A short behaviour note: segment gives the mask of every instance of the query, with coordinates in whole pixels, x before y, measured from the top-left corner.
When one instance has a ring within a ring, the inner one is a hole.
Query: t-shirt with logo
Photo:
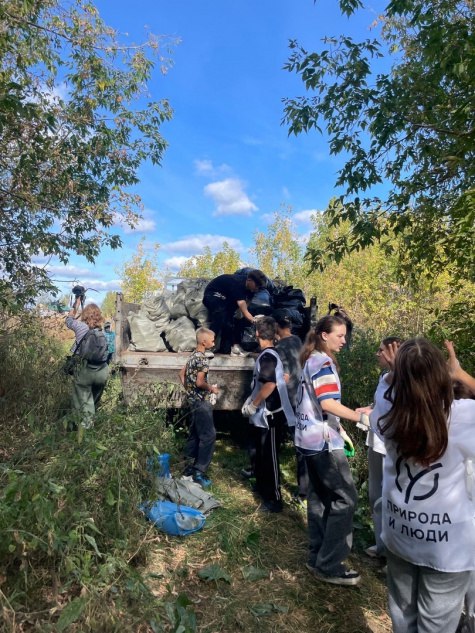
[[[461,399],[453,402],[448,423],[448,446],[442,457],[427,467],[401,457],[394,442],[383,436],[387,453],[384,461],[382,502],[383,506],[382,540],[389,551],[414,564],[428,567],[445,572],[457,572],[475,570],[475,489],[473,472],[475,468],[475,400]]]
[[[207,375],[209,371],[209,362],[204,353],[195,350],[189,357],[185,367],[185,373],[184,384],[187,400],[190,402],[209,400],[210,392],[197,386],[196,381],[197,381],[198,373],[203,372],[205,375],[205,380],[207,383]]]

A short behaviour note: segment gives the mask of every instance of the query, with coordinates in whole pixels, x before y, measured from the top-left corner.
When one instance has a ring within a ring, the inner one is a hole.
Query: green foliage
[[[125,301],[133,303],[140,303],[152,293],[159,290],[164,286],[158,278],[159,271],[157,257],[159,245],[155,244],[151,254],[145,252],[144,237],[139,243],[137,247],[137,251],[129,261],[125,262],[121,268],[117,271],[121,278],[121,287]]]
[[[116,222],[135,225],[141,202],[131,189],[138,181],[138,168],[145,159],[159,165],[166,144],[160,133],[161,124],[171,118],[171,108],[165,100],[146,103],[147,87],[154,65],[153,55],[158,53],[163,70],[169,63],[161,50],[168,45],[164,39],[151,36],[142,44],[120,42],[115,31],[103,22],[93,4],[85,0],[63,3],[59,0],[4,0],[0,7],[0,59],[0,184],[0,301],[21,304],[37,295],[39,290],[52,288],[52,284],[42,266],[35,263],[35,258],[54,256],[66,264],[72,251],[93,261],[104,244],[116,249],[121,243],[119,237],[109,231]]]
[[[101,305],[101,311],[105,318],[114,318],[115,313],[116,292],[110,291],[106,293],[106,295]]]
[[[210,247],[204,247],[202,255],[193,256],[182,265],[179,270],[178,276],[183,277],[212,279],[222,274],[232,274],[242,266],[240,259],[239,253],[230,247],[228,243],[224,242],[221,250],[213,254]]]
[[[0,356],[3,360],[0,364],[0,394],[2,405],[0,412],[0,426],[5,434],[3,445],[5,449],[10,448],[10,439],[13,433],[18,437],[39,425],[47,427],[54,424],[63,411],[69,400],[69,387],[62,371],[65,352],[64,345],[46,334],[43,321],[33,314],[25,313],[15,316],[5,311],[0,312]]]
[[[473,247],[475,235],[475,127],[474,123],[475,97],[473,78],[475,73],[474,14],[472,2],[444,0],[401,0],[389,2],[380,21],[382,25],[379,38],[357,43],[349,37],[326,38],[320,51],[310,53],[295,41],[290,42],[291,56],[285,68],[298,74],[311,95],[295,99],[286,99],[284,120],[293,134],[326,128],[331,154],[343,154],[345,161],[335,184],[344,191],[339,205],[331,204],[327,212],[333,224],[348,220],[353,228],[343,242],[332,243],[332,251],[337,261],[343,254],[356,251],[394,236],[402,237],[405,246],[400,252],[399,264],[406,277],[416,282],[422,271],[436,274],[444,267],[451,266],[461,278],[475,279],[475,263]],[[378,57],[393,55],[391,72],[377,73]],[[349,15],[360,6],[360,1],[342,0],[339,7]],[[387,195],[378,195],[377,185],[388,182],[390,186]],[[322,263],[318,256],[313,264]]]
[[[286,283],[300,287],[303,270],[301,263],[302,251],[292,218],[292,208],[286,207],[275,213],[273,222],[269,225],[267,233],[255,232],[254,237],[255,245],[252,250],[257,259],[257,267],[263,271],[267,276],[273,279],[280,279]]]

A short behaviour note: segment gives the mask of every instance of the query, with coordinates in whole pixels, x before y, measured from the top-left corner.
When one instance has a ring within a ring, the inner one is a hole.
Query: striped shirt
[[[340,401],[341,399],[341,395],[339,386],[331,365],[330,361],[328,359],[317,373],[312,375],[312,383],[315,394],[319,402],[328,399],[334,399]]]

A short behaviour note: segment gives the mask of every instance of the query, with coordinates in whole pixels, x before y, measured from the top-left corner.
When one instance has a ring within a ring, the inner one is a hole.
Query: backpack
[[[75,354],[79,355],[81,359],[85,360],[92,365],[100,365],[106,362],[108,355],[108,347],[107,340],[103,331],[96,328],[89,330],[82,338],[76,350]]]

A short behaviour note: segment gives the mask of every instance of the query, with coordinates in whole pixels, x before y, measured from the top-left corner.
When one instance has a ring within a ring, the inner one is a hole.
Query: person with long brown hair
[[[77,312],[81,303],[81,297],[77,297],[65,321],[67,327],[75,332],[75,341],[71,349],[72,356],[77,358],[77,362],[74,367],[73,374],[72,408],[80,415],[80,425],[86,428],[90,427],[104,390],[109,374],[109,368],[107,362],[108,353],[107,342],[104,335],[104,353],[103,358],[88,360],[82,357],[82,353],[85,339],[90,330],[100,331],[103,323],[103,317],[98,305],[91,303],[85,306],[81,314],[77,318]]]
[[[295,434],[296,449],[305,457],[309,480],[307,504],[309,539],[309,552],[307,569],[320,580],[339,585],[356,585],[360,580],[359,574],[345,566],[343,562],[350,553],[352,543],[353,517],[357,502],[357,493],[344,450],[345,434],[340,424],[340,417],[367,425],[368,419],[366,413],[359,413],[341,404],[341,387],[335,355],[345,346],[347,328],[345,320],[338,316],[327,315],[321,319],[308,334],[302,350],[301,361],[303,368],[297,399],[297,418]]]
[[[452,380],[446,360],[439,349],[423,338],[415,338],[404,342],[398,350],[392,345],[384,353],[392,368],[389,387],[385,395],[387,410],[376,422],[376,430],[384,440],[386,451],[383,479],[383,510],[382,539],[387,550],[389,607],[394,633],[453,633],[457,628],[465,595],[475,563],[475,540],[473,474],[473,462],[475,458],[475,401],[466,399],[454,400]]]

